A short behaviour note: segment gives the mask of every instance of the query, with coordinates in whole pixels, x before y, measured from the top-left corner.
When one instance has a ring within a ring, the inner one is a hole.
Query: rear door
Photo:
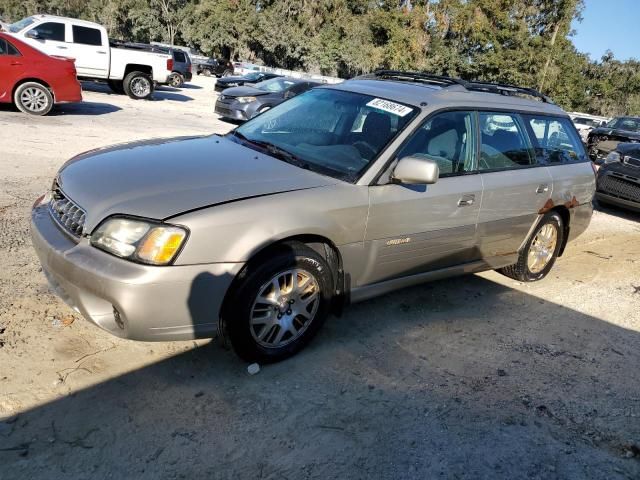
[[[108,40],[101,30],[97,28],[78,25],[68,24],[70,40],[67,46],[68,50],[65,56],[74,57],[78,76],[82,76],[94,78],[107,78],[109,67],[109,49]]]
[[[396,157],[419,156],[438,162],[441,176],[435,184],[419,185],[385,184],[370,187],[370,209],[365,238],[365,244],[370,252],[370,262],[360,284],[368,284],[466,263],[479,258],[476,247],[476,226],[482,200],[482,181],[476,169],[476,139],[475,114],[470,111],[439,112],[426,120],[407,141]],[[359,137],[358,144],[375,144],[378,136],[377,132],[384,124],[380,113],[370,112],[367,116],[374,115],[374,121],[366,117],[357,127]],[[393,129],[393,115],[389,121]]]
[[[480,148],[479,169],[484,187],[483,198],[478,223],[478,237],[480,251],[484,259],[499,258],[515,254],[527,236],[536,219],[551,197],[553,184],[551,176],[547,168],[537,162],[535,152],[524,121],[519,114],[504,112],[482,112],[478,113],[480,137]]]
[[[0,37],[0,72],[3,72],[0,76],[0,102],[12,102],[11,98],[13,87],[18,79],[22,77],[25,70],[23,59],[17,49],[11,43]]]

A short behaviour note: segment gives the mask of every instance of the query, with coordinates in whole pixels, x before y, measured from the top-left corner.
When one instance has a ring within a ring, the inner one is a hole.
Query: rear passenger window
[[[48,22],[43,24],[39,25],[33,29],[38,33],[38,39],[46,40],[50,40],[64,42],[65,40],[65,24],[56,22]]]
[[[479,118],[481,137],[481,153],[479,161],[479,170],[495,170],[528,167],[534,165],[534,159],[526,133],[518,115],[512,114],[479,112]]]
[[[74,25],[72,28],[73,32],[73,41],[74,43],[99,46],[102,45],[102,41],[101,34],[100,30],[93,28],[78,26]]]
[[[420,156],[436,162],[439,166],[440,176],[448,176],[476,171],[475,158],[475,141],[473,113],[464,111],[452,111],[438,114],[428,119],[411,137],[398,154],[398,158],[409,156]]]
[[[529,115],[524,115],[524,117],[531,128],[535,145],[536,159],[539,164],[546,165],[572,163],[586,160],[586,155],[580,139],[576,134],[568,119]]]

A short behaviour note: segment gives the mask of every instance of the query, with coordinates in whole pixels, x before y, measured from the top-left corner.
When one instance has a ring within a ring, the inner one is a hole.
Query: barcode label
[[[366,104],[366,106],[374,108],[381,110],[403,117],[413,111],[413,109],[409,107],[393,102],[379,98],[375,98]]]

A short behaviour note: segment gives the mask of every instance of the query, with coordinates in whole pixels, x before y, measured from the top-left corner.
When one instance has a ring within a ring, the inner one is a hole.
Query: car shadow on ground
[[[82,101],[84,102],[72,103],[66,103],[54,105],[53,109],[47,114],[47,117],[71,115],[83,115],[94,116],[107,114],[122,110],[120,107],[106,103]],[[27,117],[33,117],[19,111],[15,106],[6,104],[0,104],[0,112],[10,112]]]
[[[308,478],[576,478],[640,478],[639,458],[624,458],[640,436],[639,411],[640,354],[638,333],[473,274],[412,288],[349,307],[341,318],[330,318],[315,341],[293,359],[263,367],[258,375],[248,376],[245,364],[214,342],[60,398],[9,419],[0,430],[0,453],[4,478]],[[76,375],[89,375],[101,366],[99,355],[94,355]]]
[[[182,102],[186,102],[194,100],[192,97],[184,95],[180,93],[175,93],[181,90],[166,86],[161,86],[161,88],[155,90],[151,98],[155,101],[162,101],[166,100]],[[114,93],[106,83],[98,82],[82,82],[83,90],[94,92],[103,93],[109,95],[113,95],[124,96],[124,94]]]
[[[616,205],[611,205],[598,200],[593,200],[594,208],[607,214],[628,220],[633,221],[640,223],[640,213],[632,211]]]

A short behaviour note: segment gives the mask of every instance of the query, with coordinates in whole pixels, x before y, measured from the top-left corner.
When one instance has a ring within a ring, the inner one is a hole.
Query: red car
[[[46,115],[52,108],[54,103],[69,102],[78,102],[82,100],[82,89],[76,77],[76,69],[73,59],[49,56],[5,33],[0,32],[0,103],[13,103],[23,112],[35,115]]]

